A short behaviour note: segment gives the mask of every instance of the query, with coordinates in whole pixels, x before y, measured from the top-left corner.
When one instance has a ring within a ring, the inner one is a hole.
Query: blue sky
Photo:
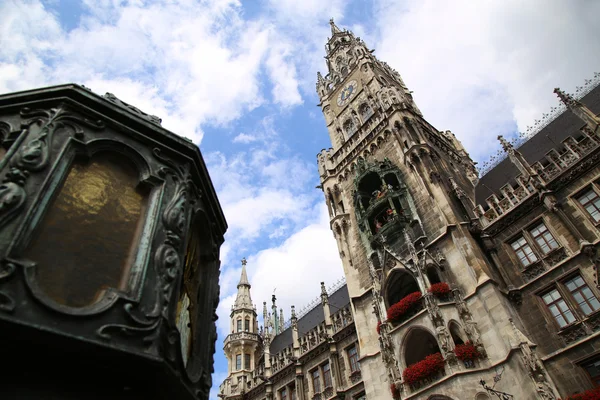
[[[334,239],[331,234],[316,171],[315,154],[330,145],[315,91],[316,71],[326,72],[323,58],[330,17],[365,40],[379,58],[399,71],[425,117],[439,129],[454,131],[474,159],[481,162],[498,149],[496,135],[514,136],[558,103],[551,91],[556,85],[570,92],[600,69],[600,27],[595,20],[600,13],[600,2],[544,0],[474,2],[470,1],[318,0],[202,0],[121,1],[117,0],[0,0],[0,93],[69,82],[81,83],[101,94],[111,92],[123,100],[163,119],[163,126],[200,144],[230,227],[222,251],[222,299],[219,309],[219,340],[216,357],[215,390],[227,373],[221,347],[226,334],[242,257],[247,257],[253,299],[259,309],[275,290],[287,317],[290,304],[300,308],[318,295],[320,280],[332,285],[342,274]]]

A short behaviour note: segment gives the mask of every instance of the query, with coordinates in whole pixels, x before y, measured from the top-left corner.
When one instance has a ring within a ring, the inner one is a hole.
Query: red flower
[[[600,400],[600,387],[595,387],[597,388],[591,389],[582,393],[576,394],[570,396],[565,400]]]
[[[395,384],[393,382],[390,386],[390,389],[392,394],[392,398],[395,400],[401,399],[400,398],[400,393]]]
[[[387,311],[387,319],[390,321],[396,321],[402,317],[405,313],[418,304],[422,296],[421,292],[415,292],[406,296],[401,300],[397,303],[391,306]]]
[[[429,355],[424,359],[407,367],[403,372],[403,378],[405,382],[411,385],[434,374],[439,371],[444,369],[444,360],[441,353],[435,353],[430,355]]]
[[[464,344],[456,346],[454,351],[457,358],[462,361],[468,361],[466,360],[472,361],[482,357],[477,348],[469,341]]]
[[[432,285],[431,286],[427,291],[438,297],[444,296],[450,293],[450,288],[448,284],[444,282],[440,282]]]
[[[376,329],[377,330],[377,334],[380,334],[381,321],[378,321]]]

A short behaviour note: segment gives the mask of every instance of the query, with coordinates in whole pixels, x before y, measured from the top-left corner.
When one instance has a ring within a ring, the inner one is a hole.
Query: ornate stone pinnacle
[[[504,139],[502,135],[499,135],[498,138],[505,152],[510,152],[514,150],[512,144],[511,144],[505,139]]]
[[[568,107],[572,107],[576,106],[580,103],[579,102],[573,98],[570,94],[566,93],[559,88],[555,88],[553,92],[558,96],[561,101],[562,102]]]
[[[243,257],[241,261],[242,266],[246,266],[247,265],[247,261],[245,257]]]

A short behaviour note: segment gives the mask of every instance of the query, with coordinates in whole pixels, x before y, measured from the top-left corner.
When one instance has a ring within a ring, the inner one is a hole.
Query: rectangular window
[[[318,367],[317,369],[316,369],[312,372],[312,376],[313,390],[315,394],[321,392],[320,375]]]
[[[517,255],[520,261],[525,268],[538,260],[537,256],[533,252],[532,248],[526,241],[524,237],[520,237],[520,238],[513,242],[511,246]]]
[[[332,383],[330,365],[331,364],[327,363],[322,366],[323,371],[323,379],[325,388],[332,387]]]
[[[350,369],[351,373],[355,372],[360,370],[360,365],[358,361],[358,355],[357,351],[356,346],[354,346],[347,350],[347,352],[350,365]]]
[[[280,392],[280,396],[281,400],[287,400],[287,390],[286,388],[282,388]]]
[[[590,189],[586,193],[579,197],[577,199],[583,207],[589,214],[595,222],[600,222],[600,198],[594,190]]]
[[[583,311],[585,315],[588,315],[600,308],[600,304],[598,300],[589,287],[580,275],[577,275],[564,283],[567,288],[570,292],[582,311]]]
[[[248,370],[250,369],[251,359],[251,358],[250,354],[246,353],[244,357],[244,368]]]
[[[548,254],[552,250],[558,247],[558,245],[556,241],[550,232],[547,228],[543,222],[530,231],[533,238],[539,246],[543,254]]]
[[[250,331],[250,319],[245,319],[245,331],[248,332]]]
[[[595,386],[600,386],[600,359],[596,359],[596,360],[589,361],[581,365],[588,374],[590,378]]]
[[[290,400],[296,400],[296,392],[295,388],[291,388],[290,391]]]
[[[242,330],[242,321],[243,320],[239,319],[237,321],[237,332],[241,332]]]
[[[242,362],[242,356],[241,354],[237,354],[236,357],[236,370],[241,370]]]
[[[570,324],[576,320],[572,312],[556,288],[549,292],[543,295],[542,294],[542,299],[561,328],[566,326]]]

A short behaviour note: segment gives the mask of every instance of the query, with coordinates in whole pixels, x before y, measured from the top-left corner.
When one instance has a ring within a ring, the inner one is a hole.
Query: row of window
[[[247,353],[245,353],[243,358],[244,364],[244,369],[249,370],[251,367],[251,355]],[[241,370],[242,368],[242,354],[237,354],[236,357],[236,370]]]
[[[244,322],[244,331],[249,332],[250,330],[250,319],[246,318]],[[237,332],[241,332],[242,330],[242,319],[237,319]]]
[[[311,382],[313,393],[320,393],[327,388],[333,387],[332,382],[331,368],[329,362],[327,362],[310,371]],[[360,371],[359,354],[356,345],[354,345],[346,349],[347,356],[351,374]]]
[[[533,227],[523,232],[523,235],[513,240],[510,244],[512,248],[523,267],[527,267],[532,264],[538,261],[538,260],[560,246],[552,234],[543,222],[537,224]],[[575,199],[587,213],[594,223],[600,223],[600,197],[594,189],[590,188]]]

